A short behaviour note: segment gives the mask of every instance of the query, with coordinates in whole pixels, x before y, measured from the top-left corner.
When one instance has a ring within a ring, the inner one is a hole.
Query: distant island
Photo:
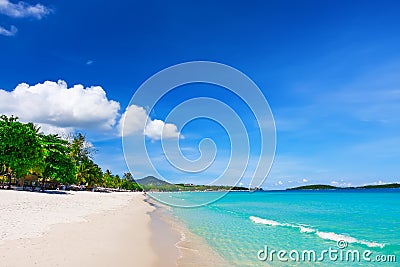
[[[190,183],[184,183],[172,184],[165,181],[159,179],[153,176],[148,176],[135,181],[146,191],[168,192],[185,191],[226,191],[230,190],[241,191],[249,191],[249,188],[243,187],[234,186],[234,187],[230,186],[214,185],[198,185]],[[256,188],[251,190],[253,191],[262,190],[260,189]]]
[[[287,190],[337,190],[356,189],[383,189],[388,188],[386,189],[396,188],[400,188],[400,184],[398,183],[391,183],[389,184],[373,185],[369,185],[354,187],[338,187],[330,185],[318,184],[312,185],[308,185],[290,188],[285,189]]]
[[[189,191],[227,191],[231,190],[238,191],[265,191],[261,188],[248,188],[239,186],[215,185],[200,185],[189,183],[181,183],[173,184],[160,179],[153,176],[149,176],[136,180],[136,181],[144,191],[166,192]],[[369,185],[354,187],[339,187],[330,185],[320,184],[308,185],[295,187],[285,189],[288,190],[337,190],[360,189],[358,190],[367,189],[381,189],[400,188],[400,183],[389,183],[391,184]]]

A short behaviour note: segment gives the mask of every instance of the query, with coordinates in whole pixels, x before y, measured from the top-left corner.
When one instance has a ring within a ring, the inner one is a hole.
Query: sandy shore
[[[43,193],[0,190],[0,266],[49,266],[160,266],[164,267],[181,266],[230,266],[200,238],[191,233],[180,223],[169,214],[167,207],[155,208],[155,205],[140,193],[105,193],[83,192],[65,192]]]
[[[66,194],[54,194],[8,191],[1,190],[0,195],[0,258],[1,266],[157,266],[158,257],[154,251],[151,242],[150,213],[155,209],[143,201],[144,197],[139,193],[111,193],[73,192]],[[171,245],[171,251],[177,250]]]

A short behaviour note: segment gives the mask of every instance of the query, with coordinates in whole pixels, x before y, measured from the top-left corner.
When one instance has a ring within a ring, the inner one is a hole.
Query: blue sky
[[[203,1],[196,3],[189,1],[118,1],[26,1],[22,4],[12,0],[0,0],[0,96],[2,113],[18,115],[23,120],[30,120],[43,125],[45,130],[82,131],[97,148],[96,160],[104,168],[120,174],[127,171],[118,130],[118,123],[136,89],[147,79],[162,69],[183,62],[199,60],[215,61],[232,66],[249,76],[263,92],[270,105],[276,123],[277,137],[275,161],[263,188],[276,189],[312,183],[348,185],[399,181],[400,151],[400,45],[400,4],[396,1],[263,1],[249,3],[244,1]],[[213,175],[223,171],[230,148],[229,142],[222,128],[212,122],[199,120],[181,130],[185,138],[180,140],[186,156],[195,160],[199,155],[198,144],[204,137],[212,138],[220,153],[212,170]],[[165,98],[158,108],[148,114],[151,120],[165,120],[169,109],[181,100],[202,96],[217,98],[234,106],[249,125],[252,119],[243,103],[228,94],[222,93],[211,86],[192,85]],[[172,181],[186,182],[195,181],[208,182],[212,175],[202,175],[200,179],[171,170],[161,158],[162,174]],[[136,178],[152,173],[136,158],[137,165],[132,171]],[[74,87],[74,95],[60,94],[48,98],[54,91]],[[160,155],[159,146],[150,151],[155,160]],[[157,146],[160,142],[149,138],[149,146]],[[24,93],[27,89],[37,92],[36,97]],[[242,181],[245,186],[250,178],[245,176]],[[213,150],[213,145],[206,146],[204,151]]]

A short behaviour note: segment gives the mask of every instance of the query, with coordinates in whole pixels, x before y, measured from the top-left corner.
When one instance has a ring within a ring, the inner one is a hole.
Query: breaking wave
[[[275,226],[293,228],[297,228],[302,233],[312,233],[322,239],[334,241],[338,242],[339,241],[345,241],[348,243],[355,243],[365,245],[369,247],[377,247],[382,248],[386,245],[376,242],[373,242],[362,240],[357,239],[353,237],[332,232],[325,232],[309,227],[308,225],[298,224],[282,223],[272,220],[265,219],[254,216],[250,216],[249,219],[257,224],[262,224],[271,226]]]

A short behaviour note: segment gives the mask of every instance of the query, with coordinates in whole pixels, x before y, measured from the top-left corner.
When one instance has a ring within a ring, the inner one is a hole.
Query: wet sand
[[[159,255],[163,255],[162,248],[175,241],[175,246],[178,250],[178,254],[175,254],[171,258],[165,257],[163,263],[166,264],[171,264],[172,260],[177,255],[178,259],[174,261],[178,267],[184,267],[188,266],[192,267],[205,267],[209,266],[226,267],[231,265],[208,245],[204,239],[194,234],[177,218],[173,216],[170,207],[159,203],[149,198],[146,200],[156,208],[151,214],[153,230],[152,233],[157,236],[153,236],[153,242],[155,250]],[[161,264],[160,266],[170,266]],[[165,242],[168,237],[169,241]]]

